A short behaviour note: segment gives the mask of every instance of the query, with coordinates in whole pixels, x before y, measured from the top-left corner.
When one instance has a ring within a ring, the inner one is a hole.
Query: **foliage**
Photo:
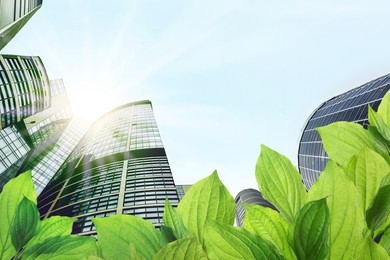
[[[55,217],[39,220],[34,191],[30,172],[24,173],[8,183],[0,195],[0,259],[94,259],[389,259],[390,247],[390,165],[390,94],[386,94],[377,112],[369,108],[369,120],[370,126],[366,129],[354,123],[338,122],[318,129],[330,159],[324,171],[310,190],[306,191],[297,170],[287,158],[263,145],[256,166],[256,178],[263,196],[277,207],[278,211],[256,205],[244,204],[245,211],[244,227],[234,227],[235,201],[220,180],[216,171],[193,185],[175,209],[166,199],[163,219],[164,223],[158,231],[150,222],[134,216],[122,215],[92,219],[98,234],[99,248],[94,237],[79,237],[70,235],[75,218]]]
[[[0,196],[0,218],[1,222],[0,229],[0,259],[39,259],[86,259],[96,251],[96,240],[92,237],[80,237],[71,235],[73,222],[77,219],[57,216],[40,221],[39,217],[39,213],[36,207],[36,195],[31,176],[31,171],[20,175],[6,184]]]

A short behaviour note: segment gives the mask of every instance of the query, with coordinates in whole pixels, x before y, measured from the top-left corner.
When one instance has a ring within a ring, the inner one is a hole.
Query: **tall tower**
[[[338,121],[344,121],[355,122],[367,127],[368,121],[368,104],[376,111],[383,97],[390,88],[390,74],[388,74],[333,98],[321,104],[310,116],[306,122],[303,130],[299,145],[298,154],[298,166],[306,188],[309,189],[319,176],[324,169],[329,158],[324,149],[321,138],[315,129]]]
[[[0,50],[14,37],[42,5],[42,0],[2,0],[0,3]]]
[[[4,184],[19,173],[22,165],[32,158],[31,156],[38,151],[48,150],[60,137],[63,131],[67,126],[72,118],[72,114],[64,86],[62,80],[57,80],[49,81],[46,71],[40,58],[38,57],[33,57],[10,55],[0,55],[0,115],[1,119],[0,130],[0,191]],[[38,180],[38,176],[33,174],[34,180]]]
[[[73,234],[92,235],[96,233],[91,221],[92,218],[108,216],[118,214],[129,214],[141,217],[150,221],[158,228],[161,224],[165,198],[169,199],[173,206],[177,205],[179,199],[167,158],[154,117],[151,101],[139,101],[120,106],[104,115],[93,124],[85,136],[71,154],[68,159],[38,198],[38,206],[42,217],[57,215],[77,217],[78,221],[73,225]]]

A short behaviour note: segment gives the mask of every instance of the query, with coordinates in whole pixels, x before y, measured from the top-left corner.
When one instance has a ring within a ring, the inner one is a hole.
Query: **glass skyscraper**
[[[40,58],[38,57],[33,57],[10,55],[0,55],[0,114],[1,118],[0,133],[0,191],[5,183],[18,174],[23,170],[33,169],[27,165],[32,163],[38,155],[42,157],[42,151],[48,151],[53,147],[67,127],[72,117],[72,113],[64,86],[62,80],[55,80],[49,81],[46,71]],[[33,171],[33,176],[37,188],[40,186],[38,173]]]
[[[309,189],[324,169],[329,158],[325,151],[320,137],[315,129],[338,121],[344,121],[355,122],[367,127],[368,121],[368,104],[376,111],[383,97],[390,88],[390,74],[388,74],[333,98],[321,104],[309,117],[305,124],[299,145],[298,154],[298,166],[306,188]]]
[[[42,0],[2,0],[0,3],[0,50],[13,38],[36,12],[40,8],[42,4]]]
[[[55,215],[69,216],[78,218],[73,227],[73,234],[92,235],[96,233],[91,221],[92,218],[108,216],[118,214],[129,214],[141,217],[150,221],[158,228],[161,224],[165,198],[169,199],[173,206],[177,206],[179,199],[178,194],[153,113],[151,101],[138,101],[121,106],[104,115],[93,124],[54,177],[39,196],[38,201],[38,207],[43,218]]]

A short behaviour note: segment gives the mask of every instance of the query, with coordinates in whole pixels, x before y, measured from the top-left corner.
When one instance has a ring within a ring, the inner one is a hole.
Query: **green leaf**
[[[208,258],[201,245],[198,241],[196,237],[189,237],[177,240],[168,244],[157,253],[152,259],[159,260],[166,260],[187,259],[197,259],[201,260],[202,259],[207,260]]]
[[[386,221],[390,213],[390,199],[389,201],[390,193],[390,185],[386,185],[386,186],[381,187],[377,193],[372,203],[366,212],[366,219],[368,228],[373,232],[378,229],[382,227]]]
[[[390,152],[390,142],[389,142],[385,139],[383,137],[379,132],[376,127],[372,126],[368,126],[368,135],[369,137],[377,148],[385,152]],[[386,159],[387,161],[387,158]]]
[[[130,243],[130,252],[131,258],[129,259],[134,260],[143,260],[142,254],[141,256],[137,251],[135,246],[134,243]]]
[[[173,208],[170,203],[168,199],[166,199],[164,209],[163,220],[165,225],[171,228],[174,234],[177,239],[183,238],[186,236],[188,232],[183,223],[182,219]]]
[[[382,187],[386,185],[389,185],[390,183],[390,174],[388,174],[384,177],[383,177],[381,182],[380,187]]]
[[[283,217],[284,217],[290,224],[304,204],[306,195],[306,191],[301,179],[301,175],[286,157],[263,145],[261,147],[261,154],[256,165],[256,178],[261,192],[265,199],[271,202],[280,212]]]
[[[97,256],[91,255],[89,256],[88,256],[87,260],[104,260],[104,259]]]
[[[289,244],[288,239],[288,224],[285,219],[281,217],[279,213],[272,209],[252,204],[243,204],[245,211],[244,224],[244,228],[249,231],[257,234],[261,237],[272,242],[278,249],[286,259],[296,259],[295,254]]]
[[[162,236],[166,242],[167,243],[169,243],[176,240],[177,239],[173,232],[172,228],[171,228],[167,226],[163,225],[160,227],[160,231]]]
[[[326,126],[318,128],[317,129],[322,139],[323,144],[326,151],[330,158],[337,163],[342,164],[351,157],[355,154],[359,152],[362,148],[367,147],[373,151],[377,151],[375,145],[370,139],[367,132],[360,124],[348,122],[337,122]]]
[[[378,235],[382,234],[388,230],[390,226],[390,215],[389,215],[384,224],[380,228],[375,230],[374,232],[374,236],[372,237],[376,238]]]
[[[87,259],[93,252],[96,246],[96,242],[95,238],[91,237],[73,236],[57,236],[55,237],[50,237],[39,243],[35,245],[24,250],[21,256],[21,259],[32,260],[39,260],[64,259]]]
[[[32,180],[30,171],[28,171],[11,180],[5,185],[1,194],[0,195],[0,218],[1,222],[0,229],[0,259],[9,259],[13,257],[16,253],[16,251],[12,244],[10,233],[10,227],[12,222],[14,218],[15,213],[19,204],[22,200],[24,196],[31,201],[36,204],[36,199],[37,199]]]
[[[390,92],[387,92],[383,98],[378,108],[378,115],[380,115],[387,126],[390,127]]]
[[[355,185],[347,177],[341,168],[336,165],[332,160],[329,160],[324,171],[308,192],[308,201],[318,200],[326,197],[331,218],[330,229],[330,259],[353,259],[358,246],[363,240],[363,235],[366,229],[363,211],[358,205],[357,198],[357,191]]]
[[[102,250],[103,257],[107,259],[124,259],[132,257],[130,245],[133,243],[137,251],[144,259],[151,259],[165,244],[165,240],[160,232],[148,221],[141,218],[129,215],[117,215],[104,218],[94,218],[92,221],[96,227],[98,236],[99,244]]]
[[[368,107],[368,120],[371,126],[374,126],[380,134],[385,140],[390,141],[390,133],[389,128],[384,121],[382,117],[373,110],[369,104]]]
[[[382,236],[382,237],[379,244],[386,250],[389,255],[390,255],[390,229],[388,229]]]
[[[296,254],[298,259],[327,259],[329,256],[329,240],[330,214],[326,203],[326,199],[319,200],[310,202],[302,208],[297,217],[293,226],[292,239],[290,242]]]
[[[60,236],[70,235],[72,231],[72,229],[73,223],[78,219],[74,218],[58,216],[54,216],[43,220],[41,223],[39,231],[29,242],[25,248],[30,247],[41,242],[49,237]]]
[[[376,260],[377,259],[383,260],[384,259],[390,259],[389,255],[388,254],[385,249],[379,244],[375,243],[373,239],[372,240],[370,236],[366,236],[364,240],[360,243],[358,248],[357,253],[353,259],[372,259]]]
[[[25,196],[17,207],[12,224],[11,225],[10,231],[12,243],[17,252],[23,247],[24,247],[35,234],[40,221],[40,215],[35,204],[29,200]]]
[[[383,178],[390,172],[390,168],[387,162],[378,154],[374,152],[367,148],[363,148],[363,149],[349,159],[341,166],[349,179],[354,183],[357,189],[358,193],[359,201],[361,204],[364,211],[369,207],[373,199],[381,184]]]
[[[176,213],[182,217],[183,223],[189,232],[195,234],[201,243],[203,243],[204,228],[206,221],[216,221],[230,225],[233,225],[235,216],[235,203],[233,198],[220,180],[216,171],[214,171],[211,175],[199,181],[190,188],[177,207]]]
[[[205,247],[207,254],[210,259],[285,259],[279,253],[275,246],[270,242],[255,234],[253,234],[242,228],[232,227],[227,225],[223,225],[216,222],[208,222],[205,231]]]

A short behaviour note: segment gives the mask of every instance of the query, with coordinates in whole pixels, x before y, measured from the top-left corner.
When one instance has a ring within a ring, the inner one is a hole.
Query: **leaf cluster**
[[[121,215],[92,219],[98,234],[98,246],[94,237],[82,237],[70,235],[75,219],[56,216],[41,221],[36,206],[36,196],[29,171],[6,184],[0,196],[0,259],[103,259],[327,259],[389,259],[390,247],[390,165],[390,94],[386,94],[377,112],[369,108],[369,125],[367,129],[355,123],[339,122],[318,129],[330,159],[324,171],[310,190],[306,191],[298,171],[286,157],[263,145],[256,166],[256,178],[263,196],[275,206],[278,211],[252,204],[244,204],[245,215],[243,228],[233,226],[236,207],[234,199],[220,180],[216,172],[194,184],[175,209],[166,199],[163,218],[164,223],[158,231],[152,223],[135,216]]]
[[[90,256],[96,255],[97,249],[96,239],[92,237],[71,236],[72,226],[76,219],[67,217],[57,216],[45,219],[41,221],[39,217],[39,213],[36,206],[37,202],[37,196],[33,184],[30,171],[20,175],[6,184],[0,196],[0,259],[86,259]]]

